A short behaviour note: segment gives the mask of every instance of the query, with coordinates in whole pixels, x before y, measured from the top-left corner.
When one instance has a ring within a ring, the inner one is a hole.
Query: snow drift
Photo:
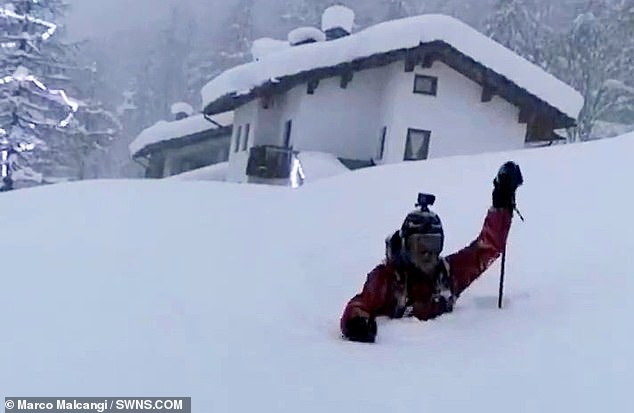
[[[391,412],[436,411],[449,412],[626,411],[630,403],[633,361],[631,316],[634,310],[632,196],[626,183],[633,175],[634,135],[580,145],[391,165],[358,171],[307,184],[298,189],[212,182],[154,181],[109,181],[63,184],[1,195],[3,281],[0,320],[4,332],[0,347],[0,389],[5,396],[191,395],[195,412],[239,412],[243,411],[310,412],[338,411]],[[359,290],[367,272],[383,257],[383,239],[412,208],[419,190],[437,194],[436,210],[446,226],[446,253],[461,247],[476,235],[490,201],[491,181],[500,164],[511,158],[521,164],[526,182],[517,195],[526,223],[515,220],[509,240],[505,310],[495,309],[499,261],[461,298],[454,313],[430,322],[380,320],[377,345],[361,345],[339,340],[338,319],[346,301]]]

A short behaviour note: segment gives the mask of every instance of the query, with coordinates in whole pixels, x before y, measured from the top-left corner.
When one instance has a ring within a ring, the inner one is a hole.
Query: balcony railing
[[[248,177],[253,177],[269,179],[286,179],[290,177],[294,158],[298,153],[291,148],[268,145],[262,145],[260,146],[255,146],[250,149],[246,173]]]

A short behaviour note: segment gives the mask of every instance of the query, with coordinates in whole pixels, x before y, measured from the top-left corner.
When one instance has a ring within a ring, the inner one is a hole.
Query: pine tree
[[[63,39],[63,29],[54,22],[62,19],[68,7],[64,0],[14,0],[4,5],[0,27],[0,40],[3,44],[2,53],[1,73],[28,73],[36,81],[21,81],[5,85],[2,103],[6,113],[13,113],[10,120],[5,116],[3,124],[10,129],[5,145],[20,155],[20,161],[12,164],[25,170],[34,169],[40,173],[31,175],[37,177],[63,176],[72,179],[82,179],[86,176],[87,162],[93,151],[101,149],[112,141],[121,127],[114,115],[106,110],[96,95],[98,74],[94,65],[81,61],[81,45],[66,44]],[[38,87],[34,94],[32,84]],[[31,149],[27,153],[24,148]]]
[[[140,65],[135,69],[137,73],[133,81],[132,90],[134,97],[134,104],[137,108],[137,118],[140,123],[137,129],[141,130],[160,120],[168,119],[170,115],[170,107],[176,101],[189,100],[198,103],[203,73],[197,66],[210,62],[203,57],[209,55],[208,46],[198,39],[197,28],[192,16],[181,5],[172,8],[169,18],[162,24],[162,28],[149,45],[147,54],[140,59]]]
[[[13,0],[0,8],[0,42],[2,46],[0,53],[0,73],[3,79],[0,83],[0,124],[2,140],[3,175],[11,177],[15,172],[21,171],[21,177],[36,180],[40,180],[40,175],[33,172],[31,166],[40,167],[47,162],[44,154],[54,136],[70,124],[77,106],[60,86],[67,82],[66,68],[62,62],[63,48],[59,43],[52,39],[58,30],[57,25],[48,19],[57,17],[65,8],[64,0]],[[20,161],[11,160],[9,155],[16,155]]]
[[[618,55],[619,61],[619,65],[623,70],[622,76],[624,81],[634,87],[634,71],[631,70],[634,65],[634,0],[620,0],[614,5],[609,17],[612,29],[612,36],[622,54]],[[634,118],[631,122],[634,123]]]
[[[237,0],[236,4],[232,9],[228,21],[230,22],[228,28],[220,34],[218,45],[221,45],[217,52],[217,56],[216,60],[220,69],[224,70],[249,61],[251,44],[254,39],[254,25],[253,18],[254,0]]]
[[[75,115],[75,120],[55,142],[60,145],[51,152],[58,156],[57,164],[66,166],[72,176],[79,180],[98,176],[99,160],[105,158],[106,152],[123,130],[123,126],[117,116],[111,111],[105,108],[98,95],[104,83],[100,76],[100,72],[96,62],[83,66],[81,81],[76,82],[80,85],[78,95],[82,97],[78,112]]]
[[[411,15],[411,8],[407,1],[403,0],[384,0],[387,7],[386,20],[393,20],[402,18]]]
[[[199,47],[193,49],[187,57],[185,61],[185,67],[184,71],[186,84],[187,96],[184,96],[187,100],[196,104],[195,106],[200,106],[201,102],[201,98],[200,91],[202,87],[222,72],[218,57],[213,51],[208,50],[203,47]]]
[[[169,115],[169,107],[176,101],[186,99],[189,94],[187,83],[185,64],[197,44],[195,39],[197,27],[194,18],[184,6],[173,6],[167,23],[161,31],[158,40],[161,60],[160,76],[157,80],[164,97],[166,111]]]
[[[107,151],[103,164],[100,165],[99,172],[99,176],[103,176],[115,178],[139,178],[143,176],[143,168],[132,160],[130,156],[129,147],[130,142],[136,137],[141,130],[140,109],[135,102],[138,101],[135,95],[137,89],[132,82],[127,90],[122,93],[122,97],[116,109],[117,118],[122,122],[122,128],[119,138],[114,141]]]

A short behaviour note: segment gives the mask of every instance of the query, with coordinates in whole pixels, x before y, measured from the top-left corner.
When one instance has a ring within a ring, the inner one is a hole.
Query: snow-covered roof
[[[216,114],[211,117],[215,122],[223,126],[229,126],[233,125],[234,119],[234,112],[232,111]]]
[[[214,129],[219,129],[219,127],[206,119],[201,113],[181,120],[169,122],[162,120],[150,127],[142,131],[137,137],[129,146],[129,151],[133,156],[149,145],[180,138],[192,135]],[[233,125],[233,112],[228,112],[210,117],[216,122],[224,127]]]
[[[440,41],[445,43],[512,82],[571,118],[576,119],[584,103],[583,97],[574,89],[530,62],[457,19],[443,15],[421,15],[377,24],[357,33],[334,40],[307,44],[282,50],[272,54],[263,56],[257,61],[238,66],[225,71],[202,88],[203,108],[223,97],[246,95],[253,89],[272,80],[318,69],[331,67],[358,59],[397,50],[415,48],[422,44]],[[230,108],[217,108],[214,110],[227,110]]]

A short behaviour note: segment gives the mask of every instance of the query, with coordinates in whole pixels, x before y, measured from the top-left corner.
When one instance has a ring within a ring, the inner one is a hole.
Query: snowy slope
[[[633,367],[633,226],[631,221],[634,199],[627,184],[634,175],[632,136],[585,144],[385,166],[341,175],[308,184],[298,189],[212,182],[154,181],[110,181],[64,184],[3,194],[0,199],[2,270],[0,365],[0,395],[75,396],[128,395],[189,395],[197,412],[420,412],[617,412],[629,410]],[[439,195],[435,210],[442,216],[447,232],[446,252],[461,247],[476,235],[490,201],[491,180],[499,165],[510,158],[520,162],[527,182],[517,197],[526,222],[515,220],[508,246],[507,305],[503,311],[495,309],[499,264],[495,266],[460,299],[456,312],[431,322],[379,320],[378,345],[360,345],[338,340],[338,318],[345,302],[358,290],[367,272],[383,257],[383,239],[412,207],[419,189]]]
[[[229,162],[223,162],[211,165],[164,178],[162,179],[171,180],[203,181],[225,181],[229,164]]]

